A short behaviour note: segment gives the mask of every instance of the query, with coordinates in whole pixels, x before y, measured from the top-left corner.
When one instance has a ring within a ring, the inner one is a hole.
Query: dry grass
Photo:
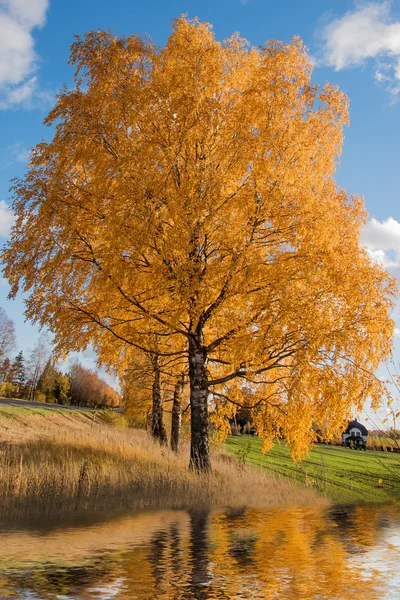
[[[86,431],[92,426],[101,422],[100,413],[94,413],[86,411],[73,411],[61,408],[56,408],[51,404],[49,408],[39,407],[34,408],[22,406],[14,406],[0,405],[0,443],[9,442],[13,443],[24,442],[39,438],[55,438],[60,430]]]
[[[385,451],[389,450],[390,451],[396,450],[400,448],[400,439],[393,438],[389,435],[383,435],[385,434],[378,435],[370,433],[368,437],[367,448],[374,450],[379,450],[383,449]]]
[[[295,504],[302,505],[326,503],[312,491],[239,463],[236,458],[227,455],[218,450],[213,450],[213,472],[209,475],[198,475],[188,471],[188,447],[184,447],[180,455],[176,456],[167,449],[160,448],[145,431],[112,427],[97,423],[92,426],[89,418],[77,416],[76,428],[73,424],[76,416],[68,415],[68,425],[50,424],[44,418],[40,428],[35,415],[18,416],[19,424],[15,426],[15,438],[11,427],[1,436],[0,449],[0,517],[25,518],[37,515],[45,516],[107,510],[113,508],[197,508],[223,506],[240,507],[244,506],[261,507]],[[5,423],[0,410],[0,427]],[[22,440],[20,427],[26,428]]]

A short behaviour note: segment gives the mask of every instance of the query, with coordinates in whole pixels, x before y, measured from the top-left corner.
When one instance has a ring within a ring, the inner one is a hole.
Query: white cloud
[[[387,220],[381,222],[373,218],[369,220],[362,230],[360,238],[361,243],[366,247],[371,257],[378,262],[389,268],[400,267],[400,223],[390,216]]]
[[[0,0],[0,6],[4,5],[13,18],[25,24],[29,28],[44,26],[46,14],[48,7],[48,0]]]
[[[16,142],[10,146],[9,145],[8,151],[14,158],[16,162],[27,163],[30,157],[30,149],[26,148],[22,142]]]
[[[395,94],[400,93],[400,20],[396,20],[392,14],[390,1],[385,0],[381,2],[359,2],[354,9],[327,24],[320,33],[322,44],[322,54],[320,62],[339,70],[365,64],[370,58],[375,60],[375,80],[379,83],[385,84],[390,91]]]
[[[5,109],[11,106],[19,105],[26,105],[32,102],[32,99],[38,96],[37,81],[33,74],[37,67],[37,57],[34,47],[34,41],[32,35],[33,29],[44,26],[49,0],[0,0],[0,109]]]
[[[14,222],[15,217],[6,202],[2,200],[0,203],[0,237],[7,237]]]
[[[30,150],[20,141],[12,144],[0,151],[0,171],[8,168],[16,163],[28,163],[30,158]]]
[[[387,252],[380,250],[373,250],[367,247],[368,253],[373,260],[379,263],[386,268],[396,268],[400,267],[400,255]]]
[[[20,104],[30,100],[37,85],[37,78],[38,77],[34,76],[23,83],[19,86],[9,91],[8,96],[8,100],[13,104]]]
[[[372,249],[393,250],[400,251],[400,223],[390,216],[386,221],[381,222],[374,218],[370,219],[363,229],[361,236],[361,241],[366,245]]]

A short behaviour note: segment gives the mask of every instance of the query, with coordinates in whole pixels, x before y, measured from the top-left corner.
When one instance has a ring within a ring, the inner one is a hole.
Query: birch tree
[[[76,71],[76,89],[61,92],[45,123],[56,128],[53,139],[36,145],[26,177],[14,183],[15,224],[3,258],[13,297],[20,289],[28,295],[26,316],[52,329],[59,353],[83,349],[105,331],[113,340],[137,348],[143,335],[176,336],[187,346],[191,421],[191,467],[200,471],[210,470],[208,435],[210,401],[215,411],[240,402],[242,382],[257,394],[257,432],[272,439],[276,427],[282,428],[297,457],[312,443],[311,424],[328,420],[333,426],[341,423],[353,406],[362,404],[369,395],[376,404],[383,389],[373,372],[390,351],[394,326],[389,314],[397,288],[384,269],[372,261],[358,239],[367,216],[362,200],[339,188],[334,179],[348,117],[348,99],[330,83],[321,88],[311,83],[312,66],[298,37],[287,44],[274,40],[255,50],[236,34],[222,43],[215,39],[210,25],[182,17],[174,22],[172,33],[163,49],[135,35],[121,38],[96,30],[74,40],[70,61]],[[163,356],[173,356],[176,351],[164,349]]]
[[[11,350],[15,347],[16,343],[15,326],[13,321],[7,315],[4,309],[0,306],[0,360],[4,360]]]

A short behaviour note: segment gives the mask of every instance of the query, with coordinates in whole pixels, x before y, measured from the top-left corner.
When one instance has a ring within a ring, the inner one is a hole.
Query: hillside
[[[40,515],[49,519],[60,514],[69,515],[114,509],[151,508],[185,508],[208,509],[219,506],[238,508],[246,506],[258,507],[321,504],[327,503],[313,491],[240,463],[237,459],[215,448],[212,453],[213,470],[211,474],[199,475],[188,470],[189,448],[186,442],[178,456],[153,441],[145,431],[107,425],[100,416],[85,412],[36,408],[0,406],[0,517],[22,519]]]
[[[305,460],[297,464],[292,461],[289,448],[283,443],[275,444],[272,450],[265,454],[261,453],[262,440],[255,437],[245,435],[239,437],[231,436],[226,440],[225,448],[251,466],[265,469],[270,474],[281,476],[290,481],[305,485],[325,495],[337,502],[357,502],[380,503],[396,501],[400,501],[400,455],[386,452],[359,451],[341,447],[325,445],[317,445]]]
[[[15,443],[28,441],[39,437],[52,438],[61,430],[85,431],[92,427],[94,423],[101,423],[100,413],[95,414],[91,412],[83,410],[68,410],[50,405],[48,408],[41,405],[37,407],[19,406],[9,406],[0,404],[0,443],[9,442]]]

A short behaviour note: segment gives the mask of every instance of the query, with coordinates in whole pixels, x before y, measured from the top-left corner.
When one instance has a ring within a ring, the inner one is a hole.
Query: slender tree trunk
[[[29,391],[29,395],[28,400],[33,402],[35,401],[35,397],[38,379],[38,371],[36,367],[34,373],[32,380],[32,383]]]
[[[207,354],[204,346],[202,333],[196,333],[189,339],[189,369],[190,391],[191,423],[191,439],[190,468],[200,472],[209,472],[211,469],[209,450],[208,429],[209,422],[208,413],[208,388],[207,365]]]
[[[154,356],[152,360],[154,372],[154,377],[152,393],[153,398],[152,415],[152,423],[151,430],[153,437],[159,441],[163,445],[167,445],[167,435],[164,420],[162,400],[161,389],[161,375],[157,356]]]
[[[147,412],[146,413],[146,418],[145,425],[146,431],[150,431],[151,430],[152,420],[152,408],[148,408]]]
[[[181,397],[183,389],[184,381],[184,375],[182,375],[176,383],[174,391],[172,410],[171,427],[171,448],[176,454],[179,450],[180,442],[181,416],[182,412],[181,403]]]

